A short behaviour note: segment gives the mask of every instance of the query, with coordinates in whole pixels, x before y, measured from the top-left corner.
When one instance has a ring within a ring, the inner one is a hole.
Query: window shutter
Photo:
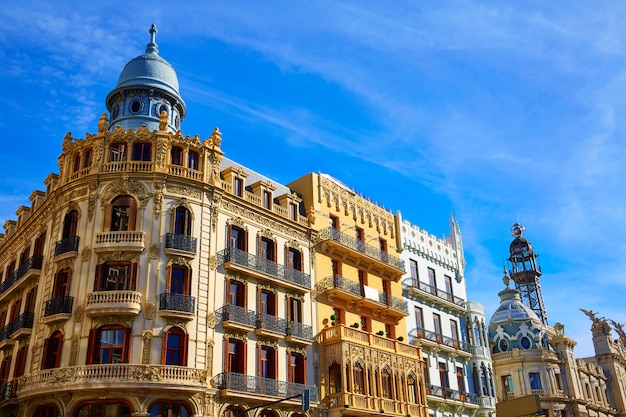
[[[130,202],[129,206],[130,206],[129,220],[128,231],[132,231],[136,230],[136,225],[137,205],[135,199],[131,197],[132,198],[129,198]]]
[[[130,290],[135,291],[137,286],[137,277],[138,267],[138,263],[132,263],[131,266],[131,286]]]
[[[104,229],[106,231],[110,231],[112,211],[111,204],[107,204],[105,207]]]
[[[123,363],[129,363],[130,344],[131,334],[131,328],[125,328],[124,346],[123,355],[123,360],[122,358]]]
[[[42,370],[50,368],[49,367],[48,361],[49,362],[48,354],[49,356],[50,342],[51,338],[45,339],[44,343],[43,352],[43,359],[41,364],[41,368]]]
[[[258,257],[262,257],[263,256],[262,249],[262,244],[263,244],[262,240],[262,236],[260,234],[258,235],[257,236],[257,255]]]
[[[97,340],[98,334],[98,329],[90,329],[88,345],[88,350],[86,362],[87,365],[94,364],[96,363],[96,359],[97,353],[99,348]]]
[[[166,364],[167,358],[168,342],[169,334],[169,330],[164,332],[163,333],[163,337],[162,344],[163,342],[162,349],[161,364]]]
[[[303,271],[305,270],[304,265],[304,255],[302,251],[299,251],[300,261],[300,266],[299,264],[298,269],[299,271]]]
[[[187,333],[182,333],[181,336],[181,349],[180,366],[187,366],[188,341],[189,337]]]
[[[96,266],[96,271],[94,283],[94,291],[99,291],[100,289],[101,282],[102,270],[105,266],[107,264],[99,264],[97,265]]]
[[[172,268],[172,264],[169,264],[166,269],[166,290],[169,294],[171,291],[171,286]]]
[[[277,261],[277,242],[275,241],[273,241],[273,247],[272,258],[271,260],[275,262]]]
[[[248,231],[244,229],[243,237],[244,241],[242,246],[243,246],[242,250],[246,252],[248,252]]]

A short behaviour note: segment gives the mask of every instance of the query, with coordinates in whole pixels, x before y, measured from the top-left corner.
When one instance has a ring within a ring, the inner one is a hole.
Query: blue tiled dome
[[[508,288],[499,293],[501,298],[501,302],[499,306],[492,316],[490,322],[490,326],[493,325],[504,324],[510,321],[517,322],[521,322],[532,321],[541,322],[536,313],[522,303],[519,291],[514,289]]]
[[[163,89],[174,95],[179,96],[179,85],[177,76],[173,67],[164,59],[155,52],[151,52],[138,56],[127,63],[120,75],[116,88],[120,88],[139,85],[155,87]]]

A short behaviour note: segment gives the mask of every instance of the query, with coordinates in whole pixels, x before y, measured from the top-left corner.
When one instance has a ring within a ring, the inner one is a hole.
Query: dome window
[[[529,337],[527,336],[523,336],[520,340],[520,346],[524,349],[530,349],[532,345],[532,343]]]
[[[135,114],[140,112],[142,108],[142,104],[141,101],[137,100],[133,100],[131,103],[130,107],[130,111]]]
[[[501,352],[505,352],[508,351],[509,347],[509,344],[507,340],[503,338],[498,342],[498,347]]]
[[[167,107],[165,105],[161,105],[159,108],[158,112],[159,116],[163,111],[165,111],[167,115],[168,114]]]

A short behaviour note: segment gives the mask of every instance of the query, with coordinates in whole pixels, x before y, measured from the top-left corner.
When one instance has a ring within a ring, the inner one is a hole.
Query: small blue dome
[[[151,38],[146,48],[145,53],[133,59],[126,64],[119,77],[117,85],[108,95],[106,99],[107,108],[111,113],[109,129],[113,130],[118,126],[127,129],[137,129],[143,124],[150,130],[158,130],[160,125],[160,114],[164,111],[167,115],[167,131],[176,132],[180,127],[180,122],[185,118],[186,106],[179,92],[178,78],[174,69],[166,60],[159,56],[156,41],[157,26],[153,24],[149,31]]]
[[[501,325],[511,321],[516,322],[520,322],[533,321],[541,323],[541,321],[536,313],[522,303],[519,290],[507,288],[499,293],[501,299],[501,303],[492,316],[490,322],[489,326],[496,325]]]

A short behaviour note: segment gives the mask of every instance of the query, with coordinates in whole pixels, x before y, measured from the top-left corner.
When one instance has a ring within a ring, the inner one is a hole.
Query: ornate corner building
[[[31,207],[19,207],[16,221],[7,221],[0,242],[0,415],[17,417],[136,416],[237,416],[241,411],[287,397],[292,399],[256,409],[256,416],[275,417],[314,416],[319,395],[314,378],[313,338],[317,331],[312,293],[312,252],[317,235],[309,226],[302,200],[289,189],[225,158],[221,149],[222,136],[217,127],[208,139],[184,136],[179,129],[186,112],[174,69],[158,54],[155,26],[145,53],[128,62],[105,102],[111,118],[101,115],[96,132],[81,139],[65,135],[58,172],[45,179],[46,190],[31,193]],[[298,396],[306,389],[310,389],[311,411],[301,411]]]
[[[489,341],[495,373],[495,381],[498,404],[530,396],[538,396],[542,413],[548,417],[595,417],[626,416],[626,373],[626,358],[624,351],[626,340],[621,323],[612,323],[620,338],[612,340],[611,328],[606,319],[597,318],[594,312],[581,310],[592,319],[592,332],[595,355],[588,358],[574,358],[574,348],[577,343],[565,334],[563,324],[549,325],[539,280],[541,269],[532,246],[523,236],[524,228],[516,222],[511,232],[515,237],[510,246],[510,269],[503,279],[507,287],[499,293],[501,301],[489,324]],[[508,288],[512,280],[516,288]]]
[[[457,416],[495,415],[495,397],[492,366],[488,345],[484,312],[481,304],[466,299],[465,261],[459,224],[450,218],[450,236],[445,239],[439,239],[398,216],[400,239],[403,247],[402,258],[405,262],[406,270],[402,283],[410,314],[407,318],[408,343],[421,347],[424,357],[424,368],[429,415],[434,416],[452,415]]]

